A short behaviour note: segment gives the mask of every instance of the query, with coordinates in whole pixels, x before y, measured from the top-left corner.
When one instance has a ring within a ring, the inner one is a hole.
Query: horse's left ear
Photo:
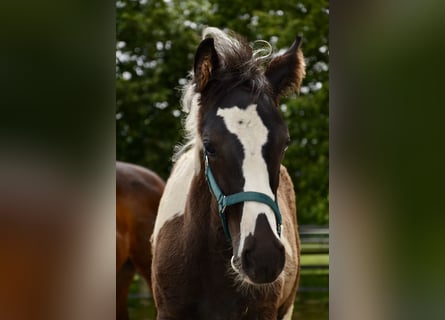
[[[214,44],[214,38],[205,38],[200,44],[197,50],[195,55],[194,68],[194,81],[196,85],[196,91],[201,92],[206,86],[211,77],[217,69],[219,62],[218,56]]]
[[[283,54],[273,59],[270,63],[265,72],[265,74],[271,85],[274,95],[277,100],[284,94],[289,91],[299,91],[302,80],[305,75],[305,64],[303,55],[300,46],[302,40],[301,36],[297,36],[296,39],[290,48]]]

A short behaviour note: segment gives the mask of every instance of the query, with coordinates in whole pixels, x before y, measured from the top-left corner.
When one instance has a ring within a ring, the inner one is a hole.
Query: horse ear
[[[283,54],[273,59],[270,63],[265,72],[265,74],[271,85],[274,94],[277,100],[284,94],[289,91],[299,91],[302,80],[305,75],[305,64],[302,52],[300,48],[301,40],[301,36],[297,36],[296,39],[290,48]]]
[[[216,50],[214,46],[214,38],[205,38],[200,44],[195,55],[194,68],[194,80],[196,87],[197,92],[201,92],[205,87],[213,74],[218,67],[219,61],[218,56]]]

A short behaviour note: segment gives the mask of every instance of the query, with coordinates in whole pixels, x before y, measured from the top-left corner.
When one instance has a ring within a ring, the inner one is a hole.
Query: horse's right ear
[[[201,92],[206,86],[211,77],[214,73],[218,67],[219,61],[217,53],[214,44],[214,38],[205,38],[200,44],[197,50],[195,55],[194,68],[194,80],[196,87],[196,92]]]

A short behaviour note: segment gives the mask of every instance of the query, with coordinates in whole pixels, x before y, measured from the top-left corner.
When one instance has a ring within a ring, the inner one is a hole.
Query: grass
[[[329,265],[329,255],[327,254],[303,254],[301,257],[301,264],[302,266],[309,265]]]

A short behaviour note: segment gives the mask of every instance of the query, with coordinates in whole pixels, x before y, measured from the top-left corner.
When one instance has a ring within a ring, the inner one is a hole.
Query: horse
[[[165,183],[160,177],[153,172],[143,167],[132,164],[121,162],[116,162],[116,225],[117,229],[116,236],[116,308],[117,319],[122,320],[128,319],[127,300],[130,284],[137,270],[146,281],[151,290],[151,257],[150,239],[153,230],[160,199],[164,189]]]
[[[186,140],[174,157],[175,163],[162,196],[152,238],[152,285],[158,320],[185,319],[262,319],[291,319],[299,279],[300,247],[296,215],[295,193],[291,179],[285,167],[281,163],[290,140],[288,130],[279,112],[278,103],[282,96],[292,90],[298,90],[305,73],[305,63],[300,47],[301,37],[297,37],[291,47],[282,55],[274,56],[264,50],[254,50],[242,36],[212,27],[206,27],[195,55],[190,81],[183,88],[182,105],[188,114],[185,120]]]

